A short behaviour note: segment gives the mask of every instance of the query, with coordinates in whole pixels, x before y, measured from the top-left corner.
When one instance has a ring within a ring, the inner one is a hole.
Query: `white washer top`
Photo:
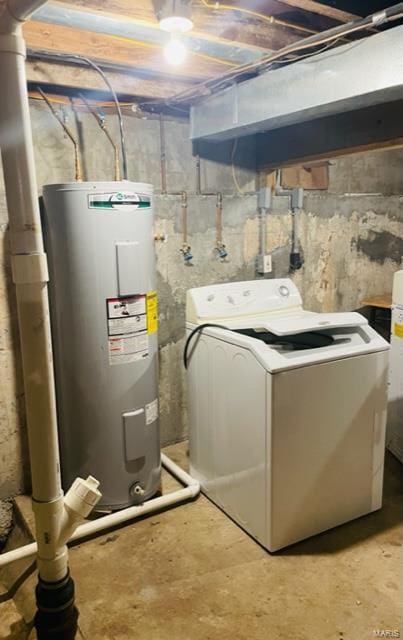
[[[208,323],[223,325],[231,331],[220,328],[206,328],[203,333],[232,344],[236,344],[253,352],[267,370],[273,372],[359,355],[386,350],[390,347],[388,343],[368,325],[367,320],[359,313],[332,313],[328,314],[305,311],[302,306],[302,300],[296,285],[289,279],[273,279],[219,284],[188,290],[186,316],[188,330],[197,325]],[[309,332],[324,332],[333,337],[334,342],[327,346],[308,349],[287,351],[280,346],[266,344],[262,341],[248,335],[237,333],[236,329],[251,329],[267,331],[278,336],[289,336]]]
[[[274,279],[267,280],[227,283],[207,286],[189,290],[187,294],[187,321],[196,324],[211,322],[226,324],[229,328],[256,327],[261,327],[279,336],[300,333],[314,330],[361,326],[367,324],[367,320],[358,313],[338,313],[322,314],[304,311],[302,307],[302,300],[297,287],[290,279]]]
[[[274,313],[288,313],[294,310],[302,310],[302,300],[297,287],[290,279],[274,279],[270,280],[263,280],[218,284],[187,290],[187,306],[186,313],[187,321],[196,324],[216,321],[227,322],[231,320],[239,320],[245,327],[245,322],[250,322],[252,317],[259,317]]]

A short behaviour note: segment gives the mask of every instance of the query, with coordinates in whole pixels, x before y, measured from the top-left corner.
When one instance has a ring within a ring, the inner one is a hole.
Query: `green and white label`
[[[149,208],[151,207],[151,200],[150,196],[145,195],[132,192],[122,191],[111,193],[99,193],[88,196],[88,205],[90,209],[92,209],[126,211]]]

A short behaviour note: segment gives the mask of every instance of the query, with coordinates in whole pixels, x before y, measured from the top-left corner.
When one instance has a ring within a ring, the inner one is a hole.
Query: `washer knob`
[[[278,291],[281,297],[288,297],[290,293],[289,288],[285,285],[280,285]]]

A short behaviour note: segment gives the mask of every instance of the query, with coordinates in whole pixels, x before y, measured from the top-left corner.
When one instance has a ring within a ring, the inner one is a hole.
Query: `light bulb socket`
[[[159,25],[162,30],[172,33],[185,33],[193,28],[193,22],[191,18],[190,0],[164,0],[157,14],[159,21]]]

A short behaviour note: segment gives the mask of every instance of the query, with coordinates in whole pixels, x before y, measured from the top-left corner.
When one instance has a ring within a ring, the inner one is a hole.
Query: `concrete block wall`
[[[201,192],[223,194],[223,238],[228,250],[228,262],[220,262],[214,252],[215,234],[216,199],[214,195],[196,195],[196,160],[193,156],[186,121],[170,120],[165,122],[167,193],[188,191],[188,233],[193,255],[193,266],[185,266],[181,255],[182,237],[180,195],[161,195],[160,126],[157,118],[132,114],[125,117],[127,137],[130,179],[154,183],[155,189],[156,233],[164,234],[166,241],[156,243],[160,324],[160,400],[162,441],[164,445],[186,437],[186,405],[182,359],[185,313],[185,293],[188,288],[218,282],[255,278],[255,260],[258,248],[258,226],[255,170],[235,167],[240,194],[236,188],[230,162],[201,160]],[[305,261],[304,267],[294,277],[303,294],[307,308],[326,311],[357,308],[363,296],[390,291],[392,275],[401,263],[403,231],[403,186],[395,167],[402,164],[401,152],[393,151],[334,161],[330,169],[329,192],[309,192],[305,200],[305,210],[300,219],[301,239]],[[10,279],[6,211],[3,185],[0,177],[0,376],[0,498],[27,490],[27,461],[23,406],[23,392],[14,295]],[[32,100],[31,109],[39,184],[74,180],[74,164],[71,144],[43,103]],[[85,177],[89,180],[113,179],[113,157],[107,142],[91,115],[80,112],[75,116],[67,106],[65,112],[70,125],[77,130],[83,149]],[[274,276],[287,276],[291,222],[286,198],[275,198],[267,227],[267,248],[273,254]],[[241,141],[236,153],[242,155],[242,164],[253,165],[254,149],[250,142]],[[117,139],[116,121],[112,115],[107,119]],[[354,193],[377,193],[381,195],[344,195]],[[223,151],[230,156],[232,145]]]

